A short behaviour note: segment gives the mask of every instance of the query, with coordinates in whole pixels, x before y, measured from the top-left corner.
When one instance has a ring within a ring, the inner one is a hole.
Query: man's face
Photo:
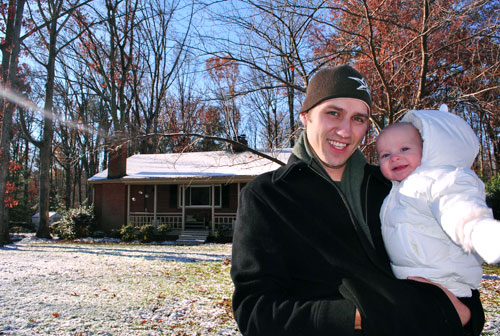
[[[379,156],[379,162],[381,171],[387,179],[400,182],[407,177],[421,164],[422,152],[422,141],[419,133],[416,128],[409,124],[396,124],[385,130],[379,137],[376,145]]]
[[[347,161],[353,153],[358,147],[366,133],[369,123],[369,113],[368,106],[361,100],[353,98],[332,98],[319,104],[307,112],[300,115],[301,121],[305,125],[307,137],[310,144],[326,170],[334,181],[340,181]]]

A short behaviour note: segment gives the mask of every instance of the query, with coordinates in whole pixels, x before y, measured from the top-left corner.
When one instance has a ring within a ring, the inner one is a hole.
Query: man
[[[369,165],[358,148],[368,128],[371,99],[368,87],[361,74],[348,65],[320,70],[310,82],[300,116],[305,128],[287,165],[275,171],[257,177],[242,190],[233,240],[233,251],[231,275],[235,286],[233,301],[234,314],[241,332],[248,335],[464,335],[461,320],[469,321],[470,310],[457,300],[456,308],[440,288],[430,283],[395,279],[390,269],[380,232],[379,209],[391,186],[376,167]],[[481,305],[478,299],[469,304],[480,325]]]

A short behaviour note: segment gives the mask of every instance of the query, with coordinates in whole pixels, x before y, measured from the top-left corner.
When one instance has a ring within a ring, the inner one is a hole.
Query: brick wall
[[[106,184],[94,185],[94,197],[95,211],[98,223],[99,230],[108,231],[115,229],[119,230],[126,222],[127,190],[125,184],[119,183],[104,183]]]

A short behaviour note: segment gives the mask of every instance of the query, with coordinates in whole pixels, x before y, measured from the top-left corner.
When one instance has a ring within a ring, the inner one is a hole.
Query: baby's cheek
[[[391,173],[389,165],[385,162],[383,162],[380,164],[380,168],[383,175],[387,178],[388,178],[392,175],[389,174]]]

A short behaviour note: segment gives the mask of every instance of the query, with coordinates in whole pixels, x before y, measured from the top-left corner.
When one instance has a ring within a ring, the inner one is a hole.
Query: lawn
[[[229,276],[231,244],[210,244],[193,247],[168,245],[103,244],[90,243],[60,243],[52,241],[27,240],[0,249],[0,331],[1,335],[240,335],[232,316],[231,305],[232,284]],[[488,321],[483,335],[500,335],[499,292],[499,268],[487,266],[481,289]]]

